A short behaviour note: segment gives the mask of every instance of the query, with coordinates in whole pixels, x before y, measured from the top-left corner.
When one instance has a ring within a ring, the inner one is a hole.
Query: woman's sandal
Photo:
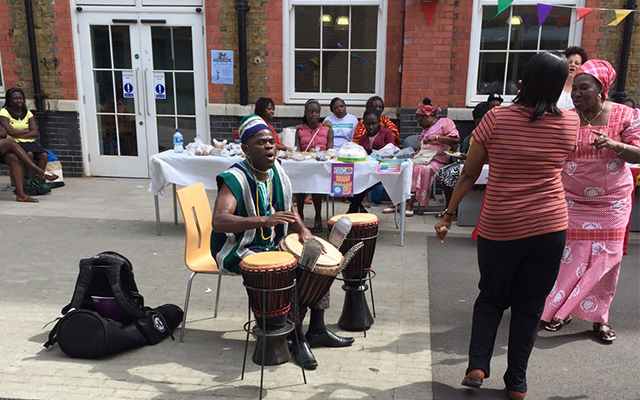
[[[604,343],[610,343],[614,341],[617,337],[615,331],[613,331],[608,323],[593,323],[593,329],[596,333],[599,340]]]
[[[323,231],[323,225],[322,220],[315,220],[314,223],[314,225],[311,231],[313,233],[322,233]]]
[[[384,208],[382,211],[383,214],[390,214],[395,212],[395,208],[394,206],[390,206],[392,207]]]
[[[16,195],[16,201],[19,202],[35,203],[39,203],[39,200],[33,198],[27,195],[26,195],[22,198]]]
[[[564,325],[568,325],[572,321],[572,317],[573,316],[569,315],[564,320],[556,319],[555,318],[544,326],[544,329],[551,332],[556,332],[560,330]]]
[[[49,171],[45,171],[45,173],[43,174],[37,174],[36,176],[39,178],[49,181],[53,181],[59,178],[57,175]]]

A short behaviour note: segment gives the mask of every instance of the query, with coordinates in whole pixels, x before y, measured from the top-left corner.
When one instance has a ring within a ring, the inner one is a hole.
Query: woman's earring
[[[601,93],[600,95],[599,93],[597,96],[598,99],[601,99],[602,97]]]

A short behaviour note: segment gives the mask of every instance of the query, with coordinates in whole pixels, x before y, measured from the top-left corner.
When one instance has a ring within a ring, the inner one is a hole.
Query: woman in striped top
[[[522,76],[522,89],[511,106],[492,108],[472,133],[474,141],[444,217],[435,227],[437,237],[443,242],[451,225],[453,212],[479,176],[485,159],[489,157],[489,174],[485,203],[480,216],[478,231],[478,260],[480,272],[479,293],[474,306],[468,370],[462,385],[479,388],[484,378],[490,377],[489,367],[496,335],[504,310],[511,308],[508,356],[508,366],[504,379],[510,399],[524,399],[527,390],[526,370],[546,298],[556,278],[564,247],[567,224],[567,209],[561,178],[562,167],[568,155],[576,148],[579,119],[575,112],[558,110],[556,103],[568,74],[568,65],[565,57],[546,52],[534,56],[527,65]]]

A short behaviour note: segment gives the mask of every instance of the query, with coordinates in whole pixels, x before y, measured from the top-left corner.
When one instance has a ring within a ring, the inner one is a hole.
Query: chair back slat
[[[188,268],[193,260],[199,260],[207,257],[211,257],[211,251],[210,247],[212,215],[211,209],[205,189],[204,184],[201,182],[178,190],[177,195],[185,223],[185,263]]]

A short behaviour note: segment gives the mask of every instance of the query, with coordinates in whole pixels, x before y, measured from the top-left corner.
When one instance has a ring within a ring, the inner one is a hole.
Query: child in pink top
[[[298,151],[304,152],[315,151],[315,149],[324,150],[333,148],[333,130],[320,124],[320,115],[321,107],[317,100],[310,99],[305,103],[305,113],[303,119],[303,125],[297,129],[295,142]],[[315,212],[315,216],[314,225],[311,231],[314,233],[321,233],[323,230],[323,226],[321,214],[322,198],[322,194],[313,194],[312,196]],[[298,213],[304,221],[304,201],[306,196],[305,192],[296,194]]]

